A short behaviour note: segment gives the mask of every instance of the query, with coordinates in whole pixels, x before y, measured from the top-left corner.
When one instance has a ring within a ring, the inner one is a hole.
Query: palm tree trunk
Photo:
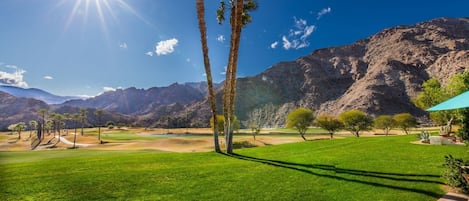
[[[214,135],[214,146],[215,152],[222,152],[219,145],[218,134],[218,124],[216,116],[217,115],[215,95],[214,94],[212,77],[211,70],[210,62],[208,54],[208,49],[206,31],[205,15],[204,0],[197,0],[196,3],[197,12],[197,16],[199,21],[199,31],[200,29],[202,48],[204,61],[204,65],[207,79],[208,91],[208,97],[210,104],[214,126],[213,137]]]
[[[234,115],[236,88],[236,77],[238,56],[240,40],[241,32],[243,24],[242,23],[242,16],[244,5],[244,0],[237,0],[235,5],[232,9],[232,16],[230,20],[232,29],[230,54],[229,59],[229,64],[227,68],[227,79],[225,82],[230,84],[225,84],[225,86],[229,87],[228,91],[225,87],[225,95],[227,95],[228,100],[226,101],[229,108],[227,108],[228,113],[225,117],[225,126],[227,142],[227,153],[233,153],[233,146],[232,148],[233,141]]]

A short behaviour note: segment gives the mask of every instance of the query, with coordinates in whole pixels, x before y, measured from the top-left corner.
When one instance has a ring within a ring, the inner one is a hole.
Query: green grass
[[[0,192],[3,200],[433,200],[437,200],[444,192],[440,189],[443,155],[450,154],[457,157],[467,156],[467,148],[463,146],[440,146],[416,145],[408,142],[416,140],[415,135],[366,138],[351,138],[332,140],[322,140],[237,150],[237,156],[229,156],[213,153],[167,153],[151,151],[106,151],[72,150],[15,152],[0,152]]]

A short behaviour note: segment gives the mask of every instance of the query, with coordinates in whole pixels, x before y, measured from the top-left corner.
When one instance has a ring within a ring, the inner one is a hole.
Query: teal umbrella
[[[449,110],[464,108],[468,108],[469,106],[469,91],[467,91],[459,95],[445,101],[426,110],[428,111],[432,111]]]

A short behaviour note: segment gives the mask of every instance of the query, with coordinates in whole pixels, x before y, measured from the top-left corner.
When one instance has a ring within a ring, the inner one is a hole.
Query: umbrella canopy
[[[426,110],[429,111],[433,111],[448,110],[464,108],[468,108],[469,106],[469,91],[467,91],[459,95],[445,101]]]

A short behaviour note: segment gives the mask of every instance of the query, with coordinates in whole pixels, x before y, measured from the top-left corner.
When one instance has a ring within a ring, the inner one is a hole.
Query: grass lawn
[[[467,148],[463,146],[441,146],[417,145],[409,143],[416,140],[415,135],[366,138],[352,138],[314,141],[236,150],[237,155],[229,156],[213,153],[169,153],[150,151],[106,151],[78,150],[37,151],[19,152],[0,152],[0,190],[3,200],[433,200],[437,200],[444,192],[440,189],[443,155],[450,154],[457,157],[467,157]]]

